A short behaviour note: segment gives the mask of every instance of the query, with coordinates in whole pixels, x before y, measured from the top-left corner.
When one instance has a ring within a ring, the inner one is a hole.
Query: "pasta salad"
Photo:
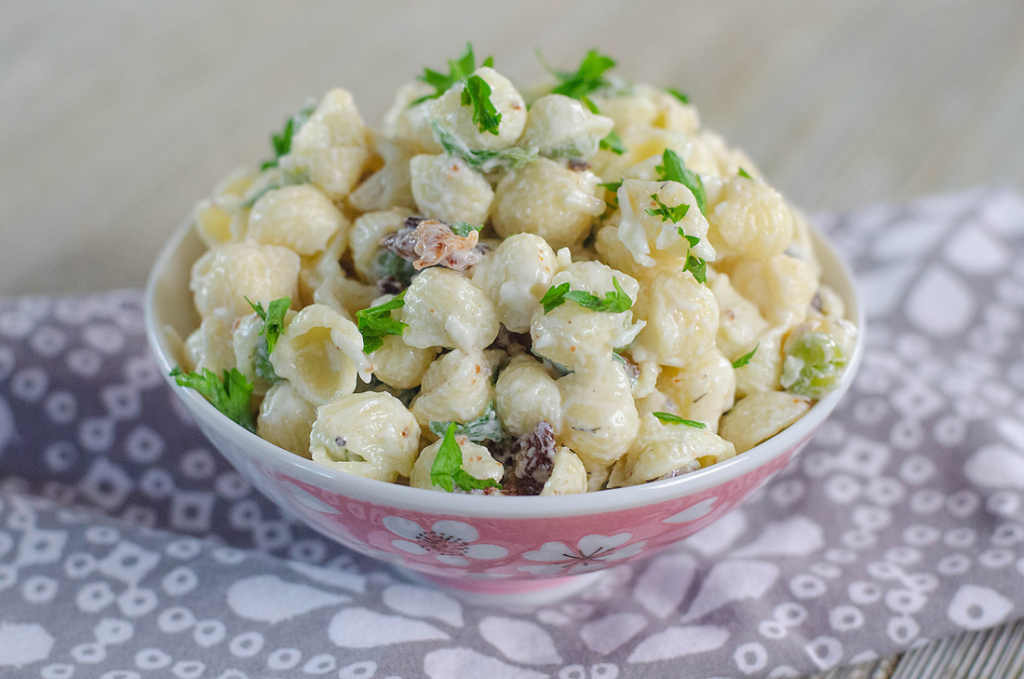
[[[686,94],[616,77],[615,60],[592,49],[573,71],[553,69],[541,85],[521,92],[486,59],[479,65],[470,44],[460,57],[401,86],[377,133],[366,126],[349,92],[334,88],[287,120],[272,138],[273,156],[259,166],[230,173],[195,210],[194,228],[209,249],[193,265],[190,287],[202,324],[181,343],[177,383],[198,390],[226,416],[275,445],[341,472],[443,492],[512,495],[576,494],[639,484],[692,472],[743,453],[788,427],[839,382],[857,337],[838,294],[818,282],[821,274],[807,222],[763,177],[748,157],[703,126]]]

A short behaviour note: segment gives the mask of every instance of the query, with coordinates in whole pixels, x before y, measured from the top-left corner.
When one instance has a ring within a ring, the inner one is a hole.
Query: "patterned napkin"
[[[146,676],[189,678],[296,677],[479,679],[614,679],[618,677],[788,677],[877,658],[964,630],[983,629],[1024,615],[1024,202],[1014,191],[980,190],[817,219],[853,262],[868,311],[868,351],[854,387],[805,452],[747,505],[674,548],[639,565],[614,568],[600,584],[573,600],[535,610],[501,610],[463,604],[445,592],[405,583],[381,565],[332,544],[264,500],[214,451],[165,387],[143,337],[140,293],[122,292],[72,299],[24,298],[0,300],[0,677],[131,679]]]

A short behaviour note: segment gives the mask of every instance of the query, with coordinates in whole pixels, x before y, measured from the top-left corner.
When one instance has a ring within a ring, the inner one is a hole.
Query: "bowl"
[[[600,570],[644,558],[699,531],[741,504],[804,448],[850,386],[862,356],[864,320],[848,268],[825,238],[814,232],[814,243],[824,272],[822,280],[844,299],[848,316],[860,329],[854,353],[839,387],[820,400],[797,422],[767,441],[727,461],[671,479],[588,494],[547,497],[499,497],[444,493],[375,481],[331,469],[285,451],[230,421],[195,391],[177,386],[170,376],[167,382],[215,447],[263,494],[317,531],[351,549],[391,564],[413,579],[426,579],[476,598],[505,599],[519,603],[560,597],[587,586]],[[189,225],[183,225],[168,242],[151,272],[146,293],[146,324],[149,343],[165,376],[176,364],[173,336],[186,337],[199,323],[188,286],[191,265],[206,249]]]

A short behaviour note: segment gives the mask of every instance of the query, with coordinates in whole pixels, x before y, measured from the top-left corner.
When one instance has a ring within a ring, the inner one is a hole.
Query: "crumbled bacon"
[[[406,288],[402,280],[395,276],[388,276],[378,280],[377,285],[378,289],[382,295],[385,294],[396,295]]]
[[[570,159],[568,162],[568,169],[579,172],[585,171],[590,169],[591,165],[587,162],[582,160],[576,159]]]
[[[411,261],[417,270],[436,265],[440,265],[456,271],[462,271],[476,264],[481,260],[483,253],[477,248],[480,232],[472,231],[465,237],[455,234],[449,225],[437,220],[410,217],[406,219],[404,228],[381,239],[380,245],[405,260]]]
[[[555,439],[552,424],[541,420],[533,431],[518,438],[513,446],[511,458],[505,472],[502,483],[505,493],[511,495],[539,495],[553,471],[555,450]]]
[[[488,349],[499,349],[505,351],[510,358],[526,353],[530,352],[532,345],[532,338],[530,333],[514,333],[509,330],[502,323],[499,328],[499,333]]]

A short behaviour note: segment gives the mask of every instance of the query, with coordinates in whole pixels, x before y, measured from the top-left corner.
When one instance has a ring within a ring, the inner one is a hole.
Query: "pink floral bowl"
[[[407,575],[453,588],[471,597],[522,603],[563,596],[588,585],[594,572],[648,556],[699,531],[738,506],[796,456],[835,407],[853,380],[862,352],[862,331],[841,386],[817,402],[797,423],[757,447],[717,465],[668,480],[588,494],[551,497],[502,497],[450,494],[384,483],[336,471],[285,451],[234,424],[197,393],[167,381],[209,439],[231,463],[271,500],[326,536],[354,550],[397,566]],[[158,259],[148,282],[146,319],[148,338],[161,370],[166,374],[177,364],[171,336],[185,336],[199,324],[188,287],[190,267],[205,249],[190,227],[183,226],[167,244]],[[824,271],[823,281],[843,297],[850,318],[863,330],[864,322],[849,270],[826,240],[815,233],[816,249]]]

